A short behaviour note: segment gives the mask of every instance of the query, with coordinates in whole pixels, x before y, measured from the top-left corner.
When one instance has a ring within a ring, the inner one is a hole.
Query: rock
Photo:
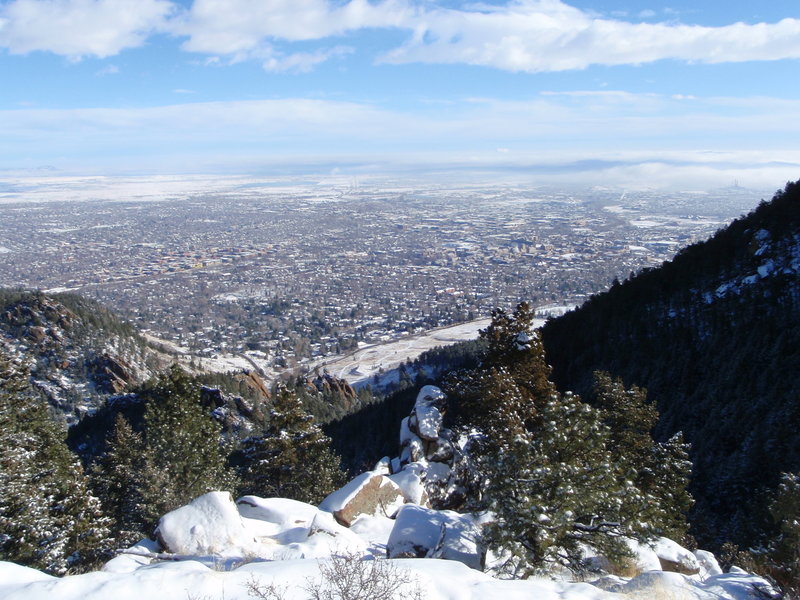
[[[387,477],[375,472],[368,472],[360,475],[343,487],[326,497],[319,506],[320,510],[332,513],[338,522],[347,527],[360,515],[379,515],[392,516],[404,502],[404,497],[401,489],[396,483]]]
[[[454,456],[454,450],[453,445],[449,440],[439,437],[438,439],[427,444],[427,449],[425,455],[429,461],[446,463],[450,463]]]
[[[703,550],[695,550],[694,554],[700,566],[700,574],[703,579],[710,576],[721,575],[723,572],[716,558],[711,552]]]
[[[416,431],[421,439],[428,441],[436,441],[439,437],[439,431],[442,426],[443,418],[441,413],[435,406],[429,405],[419,405],[414,408],[414,412],[416,423]]]
[[[282,498],[263,498],[255,496],[245,496],[238,499],[236,503],[237,509],[240,515],[247,518],[270,522],[284,529],[295,527],[310,527],[319,510],[314,506],[297,500]]]
[[[658,557],[663,571],[673,572],[685,575],[697,575],[700,571],[700,565],[697,559],[693,553],[672,540],[663,537],[657,539],[652,546],[654,551]]]
[[[402,491],[405,502],[427,507],[431,506],[428,496],[420,476],[412,469],[403,470],[388,477],[397,484]]]
[[[431,385],[427,385],[422,387],[418,393],[415,403],[415,407],[422,406],[431,406],[435,407],[441,411],[446,408],[446,396],[442,390],[436,386]]]
[[[450,511],[437,511],[409,504],[399,510],[387,544],[387,557],[392,558],[438,558],[458,561],[476,570],[483,570],[485,562],[485,550],[478,545],[479,530],[469,515],[463,515]]]
[[[255,540],[245,529],[237,508],[228,492],[210,492],[193,500],[190,504],[177,509],[161,517],[155,532],[157,539],[166,552],[185,555],[204,555],[241,554],[254,546]]]

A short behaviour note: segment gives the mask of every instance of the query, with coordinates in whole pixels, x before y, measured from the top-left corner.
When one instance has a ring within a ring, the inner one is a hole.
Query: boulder
[[[716,558],[711,552],[699,549],[694,551],[694,554],[700,567],[700,574],[702,578],[705,578],[711,576],[721,575],[723,572]]]
[[[195,499],[189,504],[168,513],[160,519],[155,532],[156,538],[166,552],[185,555],[241,555],[253,549],[256,540],[246,530],[231,496],[228,492],[210,492]]]
[[[700,571],[700,565],[695,555],[672,540],[663,537],[658,539],[652,545],[653,550],[658,557],[663,571],[673,572],[685,575],[697,575]]]
[[[428,441],[436,441],[439,437],[439,432],[442,426],[443,418],[439,409],[432,405],[417,405],[414,409],[414,414],[415,418],[411,423],[416,422],[416,431],[421,439]]]
[[[367,472],[358,476],[342,488],[332,493],[324,499],[319,506],[320,510],[332,513],[338,522],[348,528],[359,515],[379,515],[392,516],[404,502],[404,497],[402,491],[398,485],[386,476],[375,472]]]
[[[483,570],[485,562],[485,551],[478,543],[479,531],[473,519],[468,515],[464,515],[449,511],[438,511],[409,504],[400,509],[395,520],[395,524],[387,542],[387,557],[392,558],[438,558],[458,561],[476,570]]]
[[[405,502],[419,505],[429,507],[430,504],[428,496],[420,476],[412,469],[408,468],[404,470],[388,476],[392,481],[398,485],[402,492]]]

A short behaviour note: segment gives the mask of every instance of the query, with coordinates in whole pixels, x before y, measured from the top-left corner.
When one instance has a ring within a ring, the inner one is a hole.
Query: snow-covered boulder
[[[308,527],[314,519],[318,511],[317,507],[297,500],[282,498],[263,498],[256,496],[245,496],[238,499],[236,503],[239,514],[243,517],[250,519],[265,521],[276,525],[279,530],[300,526]]]
[[[338,522],[345,526],[349,527],[356,518],[361,515],[379,515],[392,516],[405,502],[402,490],[396,483],[387,477],[375,472],[366,472],[356,477],[342,488],[332,493],[324,499],[319,506],[320,510],[332,513]]]
[[[659,559],[662,570],[687,575],[697,575],[700,571],[700,565],[695,555],[690,551],[684,548],[674,541],[663,537],[657,539],[652,545],[653,550]]]
[[[145,555],[155,554],[161,551],[161,547],[157,541],[148,539],[143,539],[126,550],[105,563],[101,570],[106,572],[115,573],[125,573],[132,572],[143,566],[151,564],[152,558]]]
[[[400,488],[404,498],[405,502],[428,507],[429,501],[427,493],[420,477],[415,470],[411,468],[407,468],[397,473],[387,476]]]
[[[421,439],[434,442],[439,439],[439,432],[442,426],[443,421],[443,417],[439,409],[432,405],[422,404],[424,405],[417,405],[414,409],[414,413],[408,425],[413,429],[416,425],[416,431]]]
[[[699,574],[702,579],[712,576],[721,575],[723,572],[715,556],[711,552],[699,549],[694,551],[694,554],[698,562],[700,568],[700,572]]]
[[[245,528],[231,496],[228,492],[210,492],[195,499],[189,504],[168,513],[160,519],[155,533],[158,540],[164,550],[171,553],[189,555],[240,555],[252,551],[255,541]]]
[[[459,561],[474,569],[483,570],[485,553],[478,543],[479,531],[473,519],[468,515],[463,515],[450,511],[437,511],[410,504],[403,507],[398,513],[387,544],[387,557],[392,558],[439,558]]]
[[[442,390],[438,387],[433,385],[426,385],[421,388],[415,401],[415,406],[434,406],[440,409],[444,408],[446,405],[446,396]]]

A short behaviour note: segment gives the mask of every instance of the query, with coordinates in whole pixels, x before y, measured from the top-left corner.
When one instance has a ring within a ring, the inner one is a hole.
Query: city
[[[525,299],[537,307],[540,317],[561,312],[643,267],[658,265],[688,244],[707,237],[723,225],[754,207],[763,195],[736,186],[708,193],[625,192],[597,188],[580,192],[513,184],[444,184],[339,178],[332,183],[238,179],[209,190],[168,198],[127,195],[125,186],[105,199],[27,202],[24,194],[5,194],[0,209],[0,285],[72,291],[100,300],[155,337],[169,341],[198,356],[240,354],[275,372],[353,351],[366,344],[388,342],[435,328],[486,318],[494,307],[508,308]]]

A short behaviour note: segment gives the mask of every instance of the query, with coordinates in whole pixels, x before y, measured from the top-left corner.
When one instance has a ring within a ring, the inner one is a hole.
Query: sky
[[[386,169],[503,169],[513,172],[559,172],[560,176],[614,181],[645,177],[657,181],[683,177],[686,185],[740,183],[775,188],[800,175],[800,1],[690,0],[496,0],[478,3],[450,0],[0,0],[0,171],[49,167],[75,173],[252,172],[287,169],[364,173]]]

